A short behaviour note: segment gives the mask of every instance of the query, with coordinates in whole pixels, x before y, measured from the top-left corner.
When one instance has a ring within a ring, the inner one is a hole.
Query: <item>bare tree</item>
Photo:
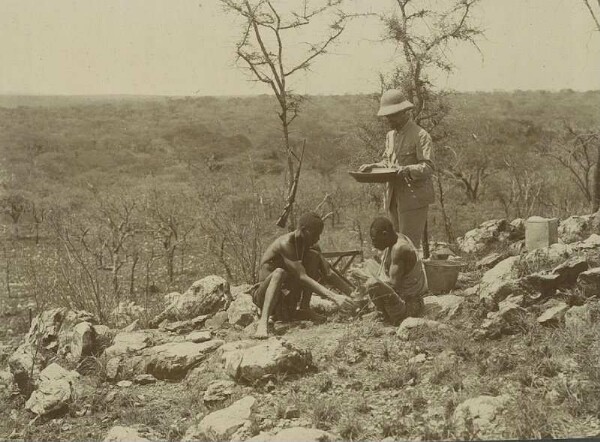
[[[309,69],[316,58],[326,54],[331,46],[342,34],[350,17],[339,8],[344,0],[324,0],[320,2],[305,0],[297,3],[299,7],[292,10],[271,0],[220,0],[226,10],[236,13],[244,19],[242,35],[236,46],[236,54],[256,80],[269,86],[275,95],[279,106],[279,114],[283,135],[283,146],[287,155],[287,186],[288,194],[292,191],[296,165],[299,160],[299,153],[290,141],[290,125],[298,116],[304,96],[294,93],[289,83],[290,78],[295,74]],[[304,43],[307,48],[303,53],[294,48],[292,58],[290,48],[290,40],[299,38],[303,39],[311,35],[317,35],[314,41]],[[315,23],[323,19],[327,20],[327,29],[325,33],[314,29]]]
[[[468,43],[477,48],[477,38],[482,35],[482,30],[472,24],[472,11],[480,0],[455,0],[449,9],[437,10],[420,0],[396,0],[397,9],[395,14],[381,17],[385,27],[385,39],[395,42],[403,58],[388,80],[382,76],[382,86],[399,88],[403,90],[409,100],[415,105],[414,112],[416,121],[429,130],[434,129],[447,114],[448,107],[444,99],[446,94],[443,90],[436,90],[431,77],[437,73],[451,73],[454,67],[450,60],[452,44],[461,43]]]
[[[598,211],[598,181],[597,172],[598,156],[600,152],[600,132],[591,130],[581,130],[566,124],[564,130],[559,134],[539,144],[536,149],[540,154],[551,159],[568,171],[575,184],[590,205],[592,212]]]
[[[590,0],[582,0],[585,5],[587,8],[591,16],[595,23],[597,29],[600,33],[600,0],[596,0],[598,5],[596,9],[593,4],[594,3],[590,3]]]

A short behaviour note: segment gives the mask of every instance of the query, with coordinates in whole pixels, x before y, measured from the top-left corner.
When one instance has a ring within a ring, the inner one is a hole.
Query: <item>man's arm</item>
[[[418,145],[416,148],[416,153],[418,164],[404,166],[404,169],[408,172],[408,176],[412,179],[417,180],[423,179],[433,176],[434,168],[431,136],[424,130],[420,130],[419,135]]]
[[[287,269],[297,277],[302,285],[308,288],[314,292],[330,300],[345,309],[352,309],[354,306],[349,298],[335,293],[325,287],[306,274],[306,270],[301,261],[294,261],[283,255],[282,255]]]
[[[402,281],[408,269],[412,268],[409,261],[416,261],[416,257],[411,254],[415,253],[409,249],[401,246],[400,248],[392,251],[392,260],[389,272],[389,281],[387,281],[394,289],[397,293],[402,284]]]

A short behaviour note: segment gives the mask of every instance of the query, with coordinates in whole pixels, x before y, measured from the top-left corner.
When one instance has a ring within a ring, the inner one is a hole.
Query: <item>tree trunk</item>
[[[600,207],[600,149],[598,149],[596,164],[594,169],[593,180],[593,191],[591,209],[592,207],[592,213],[596,213]]]

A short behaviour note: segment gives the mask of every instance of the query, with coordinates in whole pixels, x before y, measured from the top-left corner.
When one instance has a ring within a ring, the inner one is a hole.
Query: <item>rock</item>
[[[127,388],[132,386],[133,384],[133,382],[128,380],[124,380],[117,382],[117,384],[116,385],[121,388]]]
[[[580,273],[577,279],[577,285],[585,297],[591,297],[600,295],[600,267],[596,267]]]
[[[409,359],[408,362],[411,364],[417,364],[425,362],[427,359],[427,358],[426,354],[422,353],[419,354]]]
[[[150,442],[150,440],[141,436],[138,430],[130,427],[116,426],[111,428],[105,437],[103,442]]]
[[[194,331],[185,336],[185,340],[191,342],[199,343],[208,341],[212,339],[212,335],[211,331],[205,330],[207,331]]]
[[[509,224],[512,226],[511,239],[514,240],[520,240],[525,238],[526,222],[523,218],[516,218]]]
[[[252,323],[258,314],[258,308],[254,303],[251,295],[247,294],[240,294],[230,305],[227,311],[228,318],[228,322],[233,325],[237,325],[244,327]]]
[[[300,410],[294,405],[291,405],[287,406],[284,412],[284,419],[296,419],[300,418]]]
[[[291,427],[279,431],[275,434],[262,433],[248,440],[254,442],[332,442],[338,440],[333,434],[318,429],[298,427]]]
[[[516,280],[518,277],[517,263],[519,262],[519,257],[514,256],[505,259],[484,274],[479,285],[479,296],[481,301],[489,307],[496,304],[501,301],[514,291]]]
[[[140,374],[135,376],[133,380],[136,384],[140,385],[144,385],[153,384],[157,382],[157,380],[153,375],[149,374]]]
[[[150,374],[159,379],[165,379],[178,380],[183,378],[191,368],[197,365],[202,361],[210,354],[222,345],[224,341],[212,340],[203,343],[183,342],[173,342],[150,347],[143,350],[137,355],[132,355],[119,359],[119,364],[116,369],[116,377],[123,378],[132,378],[139,374]]]
[[[331,315],[339,310],[339,306],[332,301],[313,294],[310,301],[310,307],[312,311],[322,314],[327,315]]]
[[[453,416],[455,427],[458,431],[458,434],[468,431],[470,426],[467,422],[471,421],[474,428],[477,433],[477,437],[482,437],[496,435],[502,428],[502,423],[498,418],[511,399],[506,395],[494,397],[484,395],[469,399],[460,404],[455,410]]]
[[[14,381],[14,377],[12,373],[10,371],[6,371],[2,370],[4,371],[0,371],[0,391],[4,390],[5,391],[9,391],[11,388]]]
[[[558,283],[562,285],[571,285],[576,283],[578,276],[583,272],[589,269],[589,266],[586,258],[575,256],[570,258],[553,269],[552,273],[560,276]]]
[[[512,238],[514,234],[515,227],[510,224],[504,219],[488,220],[483,223],[477,228],[469,231],[462,237],[457,239],[460,250],[465,253],[476,253],[483,252],[495,244],[505,242]]]
[[[111,322],[116,328],[131,327],[128,331],[134,331],[139,321],[144,317],[146,310],[142,307],[137,305],[132,301],[121,301],[111,313]],[[132,322],[136,324],[136,326],[131,326]]]
[[[200,315],[190,320],[188,320],[171,322],[165,321],[159,325],[159,329],[170,332],[174,333],[183,334],[188,333],[196,329],[203,327],[208,319],[210,318],[210,315]]]
[[[600,235],[594,233],[589,236],[586,240],[572,244],[572,247],[576,250],[582,250],[595,249],[600,248]]]
[[[488,313],[487,319],[484,320],[482,326],[483,336],[491,338],[496,338],[502,335],[509,335],[517,333],[523,323],[527,310],[515,303],[504,301],[499,304],[499,311]]]
[[[138,352],[148,347],[166,342],[169,338],[164,334],[155,330],[140,330],[142,331],[126,332],[120,332],[116,334],[113,340],[113,345],[105,349],[103,356],[108,359]]]
[[[429,296],[424,297],[423,299],[425,307],[424,316],[431,319],[446,319],[453,318],[458,312],[465,299],[456,295],[448,294],[447,295]]]
[[[495,266],[497,264],[508,257],[507,253],[494,252],[477,261],[476,266],[479,269],[488,269]]]
[[[122,328],[121,331],[124,332],[131,332],[135,331],[140,330],[140,328],[139,319],[136,319],[128,325]]]
[[[222,328],[228,323],[229,317],[227,311],[220,311],[215,314],[206,321],[205,326],[210,329],[217,330]]]
[[[242,284],[238,286],[232,286],[230,289],[231,295],[234,301],[238,296],[242,294],[251,294],[253,287],[253,285],[249,284]]]
[[[215,313],[222,309],[227,308],[232,299],[229,284],[225,279],[215,275],[211,275],[204,278],[193,283],[191,287],[184,293],[171,295],[168,299],[168,304],[164,311],[152,320],[150,324],[157,325],[166,319],[170,321],[179,321],[193,318],[202,315]]]
[[[56,363],[52,363],[40,373],[39,386],[31,395],[25,404],[25,408],[38,415],[45,415],[52,412],[60,410],[66,406],[76,395],[77,384],[79,383],[79,374],[74,371],[68,371],[61,367]]]
[[[256,401],[254,397],[246,396],[228,407],[209,414],[202,419],[200,423],[189,428],[185,434],[183,441],[206,440],[217,440],[222,441],[229,440],[236,431],[245,424],[250,421]]]
[[[589,306],[590,305],[586,304],[581,306],[574,306],[567,310],[564,315],[565,327],[570,328],[578,329],[579,328],[587,327],[591,320],[591,311]]]
[[[570,308],[566,303],[562,302],[560,304],[555,306],[548,309],[541,315],[537,319],[538,323],[548,326],[554,326],[559,324],[563,319],[567,310]]]
[[[452,328],[444,324],[430,319],[409,317],[404,320],[397,329],[396,335],[399,339],[406,340],[410,340],[415,333],[448,331]]]
[[[88,322],[81,322],[73,328],[71,335],[69,347],[70,357],[76,361],[80,361],[83,357],[92,355],[94,353],[96,338],[96,332],[92,325]]]
[[[522,257],[522,261],[521,263],[522,267],[530,267],[535,268],[535,271],[548,270],[562,263],[571,257],[574,251],[573,246],[565,244],[555,243],[548,247],[540,248],[529,252]]]
[[[222,380],[218,381],[215,381],[208,385],[204,395],[203,399],[205,403],[210,403],[221,402],[229,398],[233,394],[233,390],[235,386],[235,382],[227,380]]]
[[[592,215],[586,216],[573,216],[561,221],[558,230],[558,236],[561,242],[566,244],[581,241],[588,237],[591,232],[591,221]]]
[[[291,344],[279,338],[273,337],[261,342],[241,341],[240,348],[227,351],[222,354],[226,372],[237,381],[250,382],[263,379],[269,375],[303,373],[312,366],[312,355],[310,351],[297,348]]]
[[[535,294],[539,293],[542,298],[552,296],[561,285],[561,277],[559,274],[549,273],[536,273],[527,275],[517,281],[518,290],[528,293],[534,293],[534,297],[538,297]]]
[[[54,308],[41,313],[33,319],[29,330],[22,342],[9,359],[9,367],[21,392],[29,394],[33,389],[41,368],[49,361],[58,355],[70,355],[70,349],[73,342],[73,330],[80,322],[87,322],[92,325],[97,324],[97,319],[90,313],[83,311],[70,310],[66,308]]]

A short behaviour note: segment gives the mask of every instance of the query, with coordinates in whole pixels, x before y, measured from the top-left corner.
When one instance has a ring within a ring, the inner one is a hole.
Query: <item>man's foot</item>
[[[257,326],[256,331],[253,337],[256,339],[267,339],[268,337],[268,329],[267,324],[258,323]]]

